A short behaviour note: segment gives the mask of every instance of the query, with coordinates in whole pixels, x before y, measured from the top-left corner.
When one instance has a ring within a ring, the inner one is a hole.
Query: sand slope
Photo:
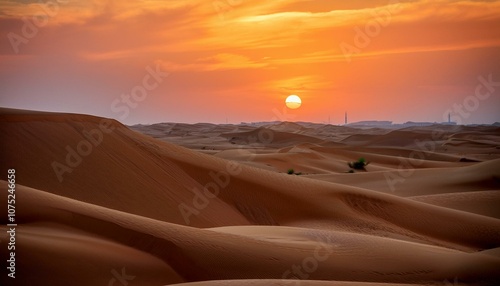
[[[397,159],[412,160],[394,152],[411,153],[412,145],[406,142],[394,148],[397,133],[382,133],[378,129],[373,136],[393,136],[390,146],[365,147],[341,142],[349,132],[355,136],[356,129],[343,129],[344,135],[328,136],[324,128],[305,127],[298,124],[281,124],[274,126],[158,125],[153,128],[163,136],[162,141],[133,131],[117,122],[91,116],[3,110],[0,116],[0,133],[3,139],[0,168],[5,175],[9,168],[16,168],[18,235],[18,285],[31,285],[36,277],[38,285],[106,285],[122,271],[127,274],[131,285],[164,285],[199,281],[203,285],[295,285],[291,279],[301,279],[301,285],[394,285],[405,283],[420,285],[447,285],[448,281],[461,285],[494,285],[499,280],[500,258],[500,221],[495,205],[498,200],[500,160],[494,155],[483,162],[459,162],[461,154],[429,150],[434,159],[425,159],[397,184],[397,191],[391,191],[386,176],[398,171]],[[351,158],[372,156],[368,170],[349,174],[346,162]],[[257,137],[271,129],[273,140],[232,144],[231,138]],[[212,155],[202,153],[194,138],[200,138],[217,146]],[[85,151],[85,141],[92,145],[88,154],[80,155],[81,160],[66,161],[69,150]],[[58,178],[53,166],[55,161],[72,169]],[[302,176],[284,174],[291,163],[297,171],[306,170]],[[166,126],[178,128],[172,138],[162,131]],[[192,150],[169,143],[169,137],[184,143]],[[483,158],[490,155],[475,149],[473,158]],[[495,142],[487,128],[480,133]],[[0,187],[5,194],[8,185],[2,180]],[[5,239],[6,227],[2,227],[1,241]],[[0,205],[6,205],[6,196],[1,196]],[[134,126],[136,130],[143,128],[151,132],[151,127]],[[103,124],[113,131],[106,134]],[[455,136],[461,140],[475,138]],[[379,149],[385,152],[370,153]]]

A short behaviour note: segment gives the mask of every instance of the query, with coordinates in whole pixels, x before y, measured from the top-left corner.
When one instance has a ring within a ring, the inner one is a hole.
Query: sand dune
[[[28,210],[18,218],[24,223],[19,234],[19,248],[27,247],[35,253],[42,251],[42,255],[19,255],[19,261],[25,260],[29,267],[37,265],[38,271],[49,274],[41,277],[52,285],[65,282],[51,278],[50,269],[51,265],[43,263],[43,252],[54,251],[60,255],[51,256],[52,266],[63,265],[66,257],[76,257],[74,275],[79,271],[88,272],[85,266],[98,257],[104,256],[108,261],[100,261],[99,265],[108,271],[119,262],[132,273],[144,273],[156,269],[154,282],[171,283],[181,277],[186,281],[221,279],[293,278],[295,274],[287,272],[287,265],[292,272],[294,264],[303,265],[304,269],[315,269],[307,278],[318,280],[397,282],[427,282],[445,279],[459,273],[464,281],[493,281],[500,259],[478,253],[470,253],[414,242],[346,232],[272,226],[242,226],[206,229],[193,228],[146,218],[68,199],[33,189],[18,186],[18,200],[24,203],[19,206]],[[78,226],[78,230],[67,229],[66,225]],[[79,243],[80,251],[71,251]],[[7,188],[4,182],[2,188]]]
[[[488,216],[500,219],[500,208],[497,207],[500,205],[500,190],[495,191],[478,191],[462,193],[437,194],[433,195],[410,197],[414,200],[440,206]]]
[[[199,124],[161,124],[133,127],[134,131],[116,121],[86,115],[46,113],[1,109],[0,131],[3,141],[0,168],[5,175],[10,168],[16,168],[17,241],[18,285],[31,285],[35,276],[37,285],[117,285],[121,273],[130,285],[295,285],[374,285],[496,285],[500,278],[500,215],[497,210],[500,188],[500,150],[496,149],[496,129],[452,130],[456,140],[477,140],[488,147],[472,148],[466,144],[457,152],[442,147],[441,142],[432,139],[432,128],[388,132],[364,130],[349,128],[280,123],[265,126]],[[348,173],[347,161],[366,157],[370,162],[366,169]],[[422,141],[441,147],[425,150],[419,149]],[[476,158],[479,162],[460,162],[461,157]],[[0,187],[5,194],[8,184],[1,180]],[[474,137],[460,136],[460,132],[473,132]],[[285,174],[291,167],[301,175]],[[1,241],[5,239],[7,227],[3,225]],[[7,197],[1,196],[0,204],[5,205]],[[410,157],[420,151],[418,160]]]

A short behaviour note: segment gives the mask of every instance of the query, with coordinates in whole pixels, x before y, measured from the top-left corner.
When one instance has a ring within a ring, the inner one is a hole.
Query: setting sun
[[[289,96],[288,96],[285,102],[287,107],[291,109],[296,109],[300,107],[302,103],[302,102],[299,96],[295,95],[291,95]]]

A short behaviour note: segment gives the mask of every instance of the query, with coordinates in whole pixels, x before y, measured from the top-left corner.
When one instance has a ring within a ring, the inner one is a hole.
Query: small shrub
[[[289,168],[291,169],[288,169],[287,174],[292,175],[302,175],[302,172],[298,172],[296,173],[293,168]]]
[[[348,164],[350,168],[358,170],[366,170],[365,168],[369,163],[370,162],[365,162],[367,161],[363,158],[359,158],[358,161],[353,162],[349,162]]]

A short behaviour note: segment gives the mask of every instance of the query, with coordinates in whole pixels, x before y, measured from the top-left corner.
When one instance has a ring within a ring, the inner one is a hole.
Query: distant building
[[[346,124],[347,126],[354,127],[379,127],[384,128],[391,127],[392,123],[392,121],[361,121],[357,122]]]
[[[453,125],[453,126],[458,124],[456,122],[452,122],[450,121],[448,122],[443,122],[439,124],[444,125]]]
[[[456,123],[454,122],[448,121],[450,122],[440,122],[442,123],[434,122],[416,122],[408,121],[408,122],[401,124],[396,125],[399,127],[422,127],[436,125],[456,125]]]
[[[456,125],[456,123],[454,122],[444,122],[440,123],[434,122],[414,122],[410,121],[400,124],[395,124],[394,125],[392,121],[358,121],[360,122],[356,122],[347,124],[345,125],[351,127],[364,128],[388,128],[392,129],[396,128],[417,127],[423,127],[435,125]]]
[[[432,122],[415,122],[409,121],[402,124],[401,125],[401,126],[406,127],[410,127],[417,126],[421,127],[426,126],[431,126],[436,124],[438,123]]]

